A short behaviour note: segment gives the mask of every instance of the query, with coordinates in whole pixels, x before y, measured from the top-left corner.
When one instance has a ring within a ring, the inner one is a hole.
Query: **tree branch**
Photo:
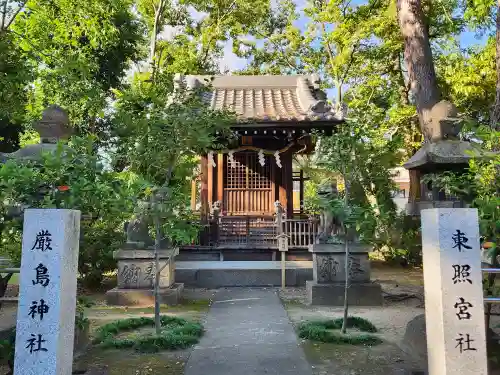
[[[27,0],[24,0],[19,7],[14,13],[12,17],[4,28],[4,30],[7,30],[13,22],[17,16],[21,11],[23,9],[27,2]],[[5,7],[6,9],[7,0],[5,0]],[[2,24],[3,26],[3,21]]]
[[[267,39],[268,42],[272,44],[277,51],[281,53],[285,63],[293,70],[297,70],[297,68],[296,64],[291,62],[287,56],[287,55],[283,49],[283,47],[271,40],[271,37],[268,37],[263,34],[259,31],[256,31],[256,35],[257,34],[263,39]]]
[[[326,46],[330,64],[332,71],[334,70],[334,60],[333,51],[330,44],[327,40],[325,40],[325,44]],[[321,26],[323,34],[323,37],[325,37],[326,33],[326,26],[324,22],[321,22]]]
[[[351,2],[352,1],[346,1],[343,8],[342,7],[342,12],[344,19],[346,16],[347,8],[348,8]]]
[[[349,71],[354,61],[354,55],[356,51],[359,46],[359,43],[355,43],[355,44],[352,49],[351,52],[347,66],[342,77],[340,81],[342,85],[343,84],[344,84],[347,77]]]
[[[229,6],[227,11],[221,16],[220,17],[219,8],[217,11],[218,15],[217,16],[216,27],[216,31],[219,31],[220,24],[224,19],[226,17],[230,15],[234,10],[234,8],[233,8],[236,4],[236,0],[234,0],[232,4]],[[208,55],[210,51],[210,44],[212,43],[216,36],[212,35],[209,40],[206,46],[204,53],[202,53],[203,57],[202,59],[202,63],[205,64],[208,57]],[[213,22],[208,26],[208,27],[212,26]]]
[[[2,16],[2,21],[0,25],[0,30],[4,30],[5,21],[7,12],[7,0],[4,0]]]
[[[154,11],[155,9],[155,16],[153,26],[150,49],[150,63],[153,70],[153,77],[154,75],[154,65],[156,46],[158,31],[158,26],[159,22],[163,9],[164,4],[164,0],[160,0],[160,2],[158,8],[156,8],[153,3],[153,5]]]

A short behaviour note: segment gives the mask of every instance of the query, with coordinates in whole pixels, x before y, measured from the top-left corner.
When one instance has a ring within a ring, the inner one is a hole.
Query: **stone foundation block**
[[[120,250],[113,253],[118,262],[118,269],[117,280],[118,288],[123,289],[152,289],[155,272],[155,254],[153,250]],[[176,251],[164,250],[159,250],[159,266],[161,270],[159,280],[161,288],[168,288],[174,283],[175,275],[175,257],[178,253],[178,248]],[[173,259],[165,266],[171,256]]]
[[[343,306],[344,302],[344,293],[345,283],[320,284],[308,280],[306,283],[306,287],[308,302],[311,305]],[[381,306],[383,301],[381,285],[376,283],[354,283],[349,287],[348,296],[348,302],[350,306]]]
[[[154,290],[150,289],[125,289],[115,288],[110,290],[106,294],[107,304],[117,306],[150,306],[154,305]],[[180,283],[175,283],[169,288],[160,288],[160,304],[175,305],[179,304],[182,296],[182,292],[184,288],[184,284]]]

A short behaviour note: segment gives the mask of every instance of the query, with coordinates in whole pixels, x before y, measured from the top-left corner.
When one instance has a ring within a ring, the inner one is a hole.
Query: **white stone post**
[[[16,341],[14,371],[14,375],[71,375],[72,370],[77,280],[79,239],[80,229],[80,211],[61,209],[27,209],[24,213],[24,220],[20,277],[20,290],[16,330]]]
[[[281,281],[283,290],[286,286],[286,253],[288,252],[288,248],[289,236],[284,233],[282,233],[277,236],[278,244],[278,250],[280,251],[281,259]]]
[[[486,342],[480,247],[479,242],[478,214],[476,209],[464,208],[442,208],[421,210],[424,278],[425,288],[425,305],[429,375],[487,375],[487,363]]]

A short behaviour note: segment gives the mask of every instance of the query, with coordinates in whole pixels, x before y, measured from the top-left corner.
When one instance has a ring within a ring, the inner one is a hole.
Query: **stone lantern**
[[[57,143],[61,140],[66,140],[72,135],[72,129],[69,124],[69,117],[66,111],[62,108],[56,105],[52,105],[45,109],[42,115],[42,119],[34,124],[34,127],[40,136],[40,143],[32,145],[29,145],[11,153],[0,153],[0,161],[6,161],[10,159],[21,160],[28,160],[37,161],[41,160],[43,152],[54,152],[57,148]]]
[[[410,176],[414,176],[411,182],[417,193],[410,197],[406,210],[409,215],[419,216],[422,209],[431,208],[454,208],[463,207],[464,203],[455,197],[448,196],[430,183],[424,184],[421,178],[429,174],[437,174],[449,171],[463,173],[468,167],[470,158],[481,155],[481,150],[479,146],[468,141],[461,140],[459,136],[462,126],[456,107],[448,101],[439,101],[432,109],[430,115],[431,121],[422,130],[426,140],[422,147],[403,165],[410,171]]]

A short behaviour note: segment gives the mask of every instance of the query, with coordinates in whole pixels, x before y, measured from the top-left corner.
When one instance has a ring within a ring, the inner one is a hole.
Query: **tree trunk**
[[[9,281],[13,275],[13,273],[8,273],[5,277],[0,276],[0,297],[4,297],[8,286]],[[0,307],[1,309],[2,305],[0,302]]]
[[[164,10],[165,0],[160,0],[155,8],[153,4],[154,11],[155,9],[155,14],[151,39],[149,55],[150,64],[152,72],[152,80],[154,81],[155,77],[156,67],[156,50],[158,35],[161,31],[158,27],[159,26],[161,17]]]
[[[160,263],[159,252],[162,246],[162,235],[160,217],[160,209],[159,211],[160,203],[158,200],[157,192],[154,192],[151,198],[151,207],[154,219],[155,235],[155,243],[154,247],[155,263],[154,293],[154,304],[155,326],[155,331],[158,336],[161,332],[160,303],[160,276],[163,269],[168,266],[171,261],[172,256],[169,257],[165,266],[160,269]],[[167,171],[165,180],[164,187],[168,187],[171,180],[174,162],[172,161]],[[162,198],[164,202],[168,201],[169,197],[168,189]]]
[[[347,233],[347,229],[344,224],[345,238],[345,283],[344,298],[344,302],[343,321],[341,329],[341,333],[345,334],[347,330],[348,320],[348,299],[349,281],[350,283],[349,276],[349,241]],[[347,195],[347,190],[346,193]]]
[[[426,129],[430,121],[430,110],[440,99],[436,76],[427,28],[424,21],[424,17],[420,0],[397,0],[397,7],[399,22],[404,41],[404,60],[407,68],[411,88],[415,101],[421,129],[425,139],[429,139],[429,133]]]
[[[490,121],[490,125],[492,129],[496,130],[500,130],[500,0],[498,0],[497,14],[496,21],[496,70],[497,74],[496,85],[496,92],[495,101],[491,112]]]
[[[348,231],[345,221],[343,224],[345,239],[345,275],[344,303],[343,321],[341,329],[341,333],[345,334],[347,330],[348,318],[348,293],[350,280],[349,279],[349,271],[350,267],[349,262],[349,240]],[[349,195],[350,183],[348,177],[346,173],[343,174],[345,187],[344,200],[344,204],[346,210],[349,204]]]
[[[155,326],[155,330],[158,336],[161,332],[160,307],[160,291],[159,284],[161,269],[160,271],[159,257],[159,253],[161,246],[161,226],[159,217],[158,206],[157,202],[153,194],[152,201],[152,205],[154,218],[155,234],[155,244],[154,248],[155,262],[154,294],[154,304]]]

